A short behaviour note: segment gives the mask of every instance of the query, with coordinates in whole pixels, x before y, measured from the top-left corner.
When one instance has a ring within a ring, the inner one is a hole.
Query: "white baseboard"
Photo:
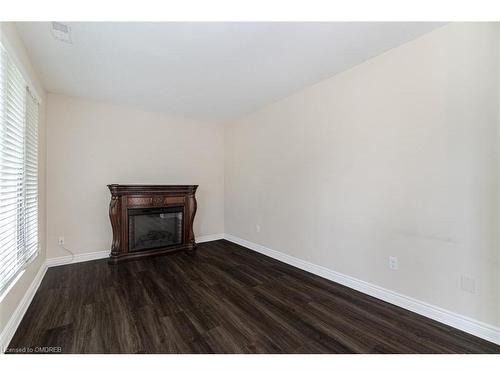
[[[47,267],[51,267],[63,265],[76,263],[105,258],[109,257],[110,251],[106,250],[107,251],[100,251],[88,253],[79,254],[64,256],[60,257],[50,258],[46,260]]]
[[[303,260],[229,234],[225,234],[224,238],[232,242],[291,265],[314,274],[356,290],[395,305],[458,329],[489,341],[500,345],[500,328],[473,319],[433,305],[349,276]]]
[[[0,334],[0,353],[4,353],[7,348],[28,308],[47,270],[47,266],[45,261],[40,267],[36,275],[22,299],[19,303],[17,307],[3,330]]]
[[[100,251],[88,253],[79,254],[75,254],[75,256],[68,255],[66,256],[52,258],[46,259],[47,267],[51,267],[82,262],[93,260],[106,258],[109,257],[110,251],[106,250],[107,251]],[[219,240],[224,238],[224,234],[214,234],[201,236],[196,237],[196,242],[200,243],[212,241]]]
[[[224,239],[224,234],[222,233],[218,234],[215,234],[199,236],[196,237],[196,243],[200,243]]]

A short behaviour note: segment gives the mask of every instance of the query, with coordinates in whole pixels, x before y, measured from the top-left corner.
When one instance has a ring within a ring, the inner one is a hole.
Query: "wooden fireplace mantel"
[[[158,255],[175,251],[184,250],[191,251],[195,250],[196,246],[193,230],[193,222],[197,207],[195,195],[198,185],[126,185],[112,184],[107,186],[111,193],[111,200],[109,208],[109,212],[113,233],[113,238],[109,262],[111,265],[126,260],[136,259],[148,256]],[[128,212],[129,209],[145,208],[162,208],[181,207],[183,211],[183,236],[181,244],[137,252],[129,252],[128,233],[128,221],[129,217]]]

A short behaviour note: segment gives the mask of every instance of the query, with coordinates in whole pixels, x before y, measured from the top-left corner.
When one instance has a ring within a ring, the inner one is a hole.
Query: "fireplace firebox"
[[[195,193],[198,185],[114,185],[107,185],[111,193],[111,199],[109,212],[113,231],[113,239],[109,263],[114,264],[127,260],[162,254],[182,250],[195,250],[196,246],[192,227],[196,208]]]
[[[172,207],[170,208],[163,208],[130,209],[128,210],[129,234],[129,251],[140,251],[182,244],[183,212],[183,207]]]

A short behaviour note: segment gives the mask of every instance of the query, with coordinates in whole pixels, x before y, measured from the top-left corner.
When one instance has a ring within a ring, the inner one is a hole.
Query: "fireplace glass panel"
[[[182,243],[183,225],[183,211],[182,207],[172,207],[174,208],[152,209],[136,209],[128,211],[129,219],[129,251],[140,251],[177,245]]]

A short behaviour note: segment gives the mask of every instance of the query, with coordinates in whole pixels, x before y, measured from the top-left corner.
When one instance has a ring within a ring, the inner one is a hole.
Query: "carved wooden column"
[[[196,213],[197,209],[197,203],[195,197],[195,191],[187,195],[186,204],[186,210],[187,220],[192,223],[194,222],[194,217]],[[191,225],[188,229],[187,234],[186,243],[190,245],[192,250],[196,249],[195,237],[194,235],[193,226]]]
[[[109,209],[109,214],[112,227],[113,239],[111,247],[111,255],[117,256],[120,251],[121,230],[120,232],[121,225],[120,221],[121,209],[120,196],[115,194],[112,193]]]

